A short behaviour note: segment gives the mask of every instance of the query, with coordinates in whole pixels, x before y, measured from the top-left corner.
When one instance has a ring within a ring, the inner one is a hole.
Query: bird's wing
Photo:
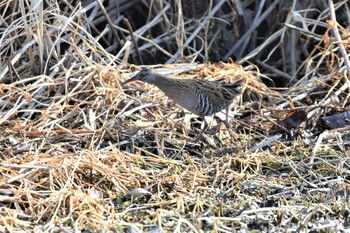
[[[202,83],[200,85],[199,82],[196,86],[202,92],[204,96],[207,96],[213,105],[217,106],[223,103],[231,103],[235,97],[241,93],[242,87],[242,82],[241,80],[235,83],[226,83],[218,81],[201,80],[197,80]]]

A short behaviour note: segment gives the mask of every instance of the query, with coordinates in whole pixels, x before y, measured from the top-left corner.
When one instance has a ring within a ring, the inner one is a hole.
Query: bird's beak
[[[123,85],[124,85],[131,82],[136,81],[140,79],[140,78],[137,74],[135,75],[131,78],[120,84]]]

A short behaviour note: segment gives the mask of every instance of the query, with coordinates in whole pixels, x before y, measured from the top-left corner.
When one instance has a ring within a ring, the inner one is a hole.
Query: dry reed
[[[112,1],[103,4],[100,0],[72,5],[67,1],[1,1],[0,64],[0,125],[2,132],[0,139],[0,200],[0,232],[124,232],[206,232],[263,231],[268,232],[295,231],[340,231],[348,229],[349,149],[349,129],[324,131],[319,125],[319,118],[332,112],[349,110],[349,86],[345,55],[349,49],[347,41],[350,32],[331,21],[327,22],[331,1],[293,1],[292,6],[282,1],[262,1],[253,9],[249,1],[207,1],[201,7],[196,0],[192,5],[185,1]],[[170,101],[155,87],[142,83],[123,88],[118,84],[140,68],[129,63],[143,64],[157,71],[179,77],[193,77],[231,80],[239,77],[245,79],[245,90],[242,98],[231,115],[231,122],[240,139],[233,141],[224,129],[215,134],[205,134],[200,144],[190,144],[187,139],[193,136],[200,126],[198,119]],[[275,130],[279,119],[283,119],[290,109],[307,111],[309,120],[296,129]],[[335,9],[348,9],[348,1],[337,1]],[[196,64],[195,61],[224,60],[229,62]],[[238,58],[237,64],[229,60],[231,56]],[[141,26],[137,14],[145,20]],[[149,65],[153,63],[163,63],[167,65]]]

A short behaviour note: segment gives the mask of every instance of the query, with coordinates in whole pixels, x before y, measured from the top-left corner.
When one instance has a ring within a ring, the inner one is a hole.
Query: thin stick
[[[111,28],[112,32],[116,39],[118,43],[118,44],[122,44],[118,34],[114,27],[113,26],[112,20],[111,19],[106,11],[104,7],[100,1],[101,0],[97,0],[97,2],[99,5],[102,12],[106,18],[107,21]]]
[[[261,15],[260,20],[257,20],[255,25],[252,25],[247,31],[235,45],[229,51],[224,57],[224,60],[227,60],[236,50],[242,46],[242,45],[247,39],[251,34],[260,24],[271,12],[280,1],[279,0],[275,0],[263,14]]]
[[[193,32],[191,35],[184,44],[184,47],[187,47],[193,40],[197,35],[203,28],[214,15],[226,1],[227,0],[221,0],[213,9],[207,17],[205,17],[205,18]],[[180,55],[180,51],[177,51],[173,56],[173,57],[167,60],[166,63],[166,64],[170,64],[174,62],[179,56]]]
[[[281,71],[276,68],[269,65],[259,60],[256,61],[256,62],[263,67],[273,72],[290,82],[291,81],[293,80],[293,77],[284,72]]]
[[[330,14],[331,20],[335,23],[329,23],[329,27],[330,25],[332,29],[337,41],[338,41],[339,48],[343,58],[348,71],[349,73],[350,71],[350,62],[347,54],[344,47],[341,37],[339,33],[337,20],[336,19],[334,5],[332,0],[328,0],[328,2]]]
[[[127,18],[124,18],[123,21],[127,27],[132,40],[135,48],[135,50],[141,64],[144,64],[143,61],[141,54],[140,54],[138,46],[136,41],[134,35],[132,28]]]

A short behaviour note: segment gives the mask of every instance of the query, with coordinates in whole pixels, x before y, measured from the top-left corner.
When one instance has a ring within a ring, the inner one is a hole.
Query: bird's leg
[[[226,118],[224,123],[228,131],[232,138],[233,137],[234,139],[238,139],[237,134],[235,134],[232,130],[230,125],[228,121],[229,112],[229,108],[227,108],[226,111]]]
[[[195,143],[198,142],[199,138],[202,136],[203,132],[207,129],[208,125],[207,121],[206,121],[205,117],[201,117],[201,120],[202,118],[204,122],[204,126],[203,128],[197,135],[194,140],[190,140]]]

